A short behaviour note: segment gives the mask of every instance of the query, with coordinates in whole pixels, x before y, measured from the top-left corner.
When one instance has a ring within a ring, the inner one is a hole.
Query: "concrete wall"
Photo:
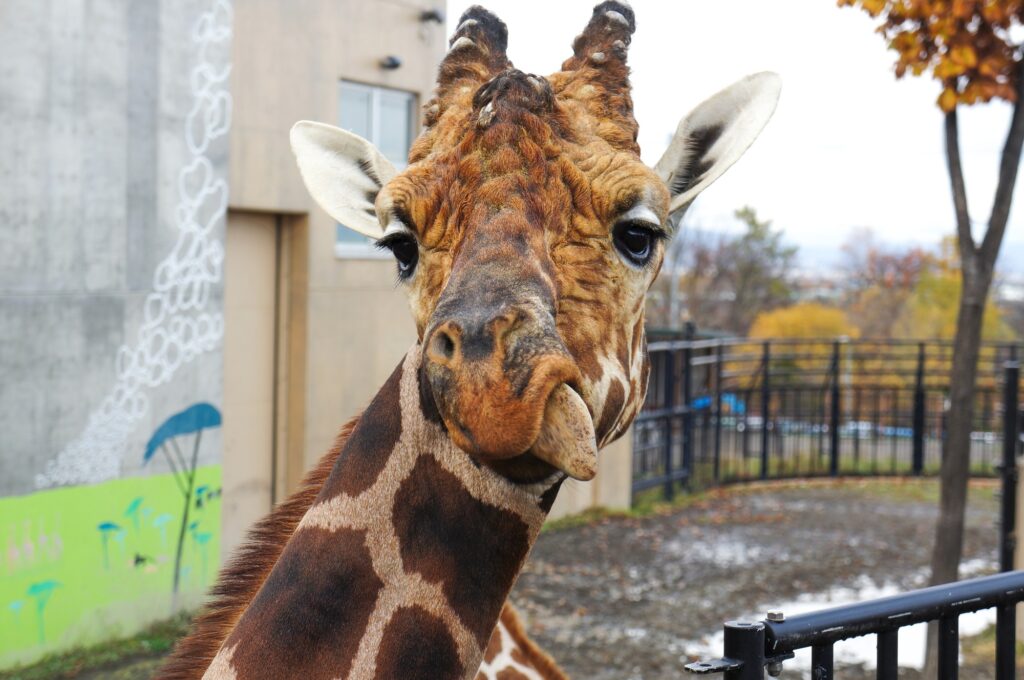
[[[198,402],[209,402],[215,414],[221,401],[221,263],[227,151],[228,96],[225,81],[230,53],[230,5],[216,0],[165,2],[5,0],[0,6],[0,253],[0,514],[0,667],[55,649],[129,631],[202,593],[214,572],[219,525],[220,433],[210,419],[196,453],[202,508],[191,507],[194,525],[184,540],[182,594],[172,603],[173,560],[186,503],[160,451],[145,459],[146,442],[166,418]],[[173,438],[191,463],[193,436],[178,427]]]

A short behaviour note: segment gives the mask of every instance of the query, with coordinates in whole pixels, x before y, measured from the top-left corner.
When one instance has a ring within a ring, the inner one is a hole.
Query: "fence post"
[[[913,419],[912,424],[913,434],[912,471],[915,476],[923,475],[925,438],[925,403],[924,380],[925,358],[925,344],[919,342],[913,401]]]
[[[721,445],[722,423],[722,401],[723,397],[722,390],[724,343],[720,340],[716,349],[716,365],[715,388],[716,393],[715,416],[714,450],[713,469],[713,478],[716,485],[720,480],[720,467]]]
[[[840,438],[839,434],[840,418],[840,387],[839,383],[840,371],[840,343],[837,339],[833,344],[831,368],[831,383],[830,426],[830,475],[834,477],[839,475]]]
[[[694,422],[692,407],[692,369],[693,349],[692,344],[695,333],[695,325],[691,322],[686,325],[684,334],[685,340],[682,356],[683,365],[682,370],[682,398],[684,411],[682,418],[682,466],[687,475],[687,483],[693,479],[694,471],[693,458]]]
[[[1015,531],[1017,496],[1017,481],[1018,471],[1016,461],[1020,424],[1018,419],[1020,375],[1020,364],[1014,361],[1008,361],[1004,365],[1003,434],[1002,486],[1001,501],[1000,562],[1001,571],[1012,571],[1014,567]]]
[[[671,476],[673,471],[673,428],[675,419],[671,412],[675,406],[675,381],[674,368],[675,350],[670,348],[665,352],[664,367],[664,380],[665,398],[663,406],[665,414],[664,421],[665,436],[664,441],[664,468],[665,480],[663,488],[663,496],[665,500],[671,500],[674,496],[674,483]]]
[[[770,416],[770,400],[771,396],[770,373],[770,362],[771,358],[770,341],[764,341],[763,346],[762,372],[761,409],[762,413],[761,434],[761,460],[760,479],[767,479],[769,470],[769,436],[768,427]]]
[[[724,680],[764,680],[765,652],[765,628],[762,622],[751,622],[729,621],[724,624],[724,656],[729,659],[741,661],[742,665],[739,669],[726,671],[724,675]]]

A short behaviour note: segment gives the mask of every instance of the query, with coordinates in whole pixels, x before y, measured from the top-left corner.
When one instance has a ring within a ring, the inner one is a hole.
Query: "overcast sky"
[[[634,100],[644,161],[656,163],[679,119],[703,99],[748,73],[772,69],[783,77],[783,93],[773,120],[744,158],[702,195],[686,220],[706,230],[737,230],[732,211],[749,204],[763,217],[772,219],[804,252],[806,260],[831,260],[854,227],[871,227],[884,241],[931,246],[955,230],[942,141],[942,114],[935,105],[939,85],[929,77],[895,80],[892,70],[893,57],[868,16],[859,10],[837,8],[833,0],[675,0],[633,0],[638,25],[630,51]],[[591,0],[481,0],[509,25],[509,56],[518,69],[541,74],[552,73],[570,53],[572,38],[582,30],[595,3]],[[961,109],[961,144],[975,234],[984,228],[994,195],[999,156],[1011,109],[1002,103]],[[1019,182],[1003,251],[1004,269],[1024,272],[1024,178]],[[459,16],[472,2],[449,0],[448,33],[452,32]]]

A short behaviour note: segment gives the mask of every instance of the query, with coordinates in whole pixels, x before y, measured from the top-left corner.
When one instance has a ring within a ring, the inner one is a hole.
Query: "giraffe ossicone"
[[[462,16],[440,68],[435,96],[424,108],[426,126],[401,173],[366,139],[321,123],[299,122],[290,137],[302,177],[315,201],[334,219],[392,251],[417,329],[417,342],[362,415],[349,426],[299,490],[256,527],[239,556],[224,569],[211,604],[160,675],[165,678],[468,678],[565,677],[525,635],[505,601],[564,478],[593,478],[599,449],[624,433],[641,407],[650,373],[645,351],[644,302],[678,217],[695,197],[743,154],[772,115],[780,90],[775,74],[752,75],[709,99],[681,122],[666,154],[653,169],[640,162],[626,61],[636,19],[627,3],[608,0],[599,3],[560,70],[546,78],[517,71],[506,56],[507,28],[495,15],[475,5]]]

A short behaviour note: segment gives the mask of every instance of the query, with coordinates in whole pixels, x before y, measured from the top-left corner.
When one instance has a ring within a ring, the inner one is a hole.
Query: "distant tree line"
[[[857,337],[877,339],[951,339],[955,333],[962,286],[959,254],[955,237],[946,238],[933,250],[912,246],[898,246],[881,242],[869,228],[854,229],[843,246],[837,269],[825,276],[800,277],[797,247],[786,243],[784,232],[758,217],[754,208],[744,207],[734,214],[743,226],[742,233],[718,233],[682,227],[673,248],[678,255],[665,268],[678,267],[677,277],[668,272],[661,276],[648,303],[648,323],[655,328],[680,328],[684,322],[693,322],[698,329],[751,337]],[[1024,339],[1024,302],[995,305],[990,296],[984,309],[982,336],[986,341]],[[670,318],[671,283],[676,282],[677,319]]]

